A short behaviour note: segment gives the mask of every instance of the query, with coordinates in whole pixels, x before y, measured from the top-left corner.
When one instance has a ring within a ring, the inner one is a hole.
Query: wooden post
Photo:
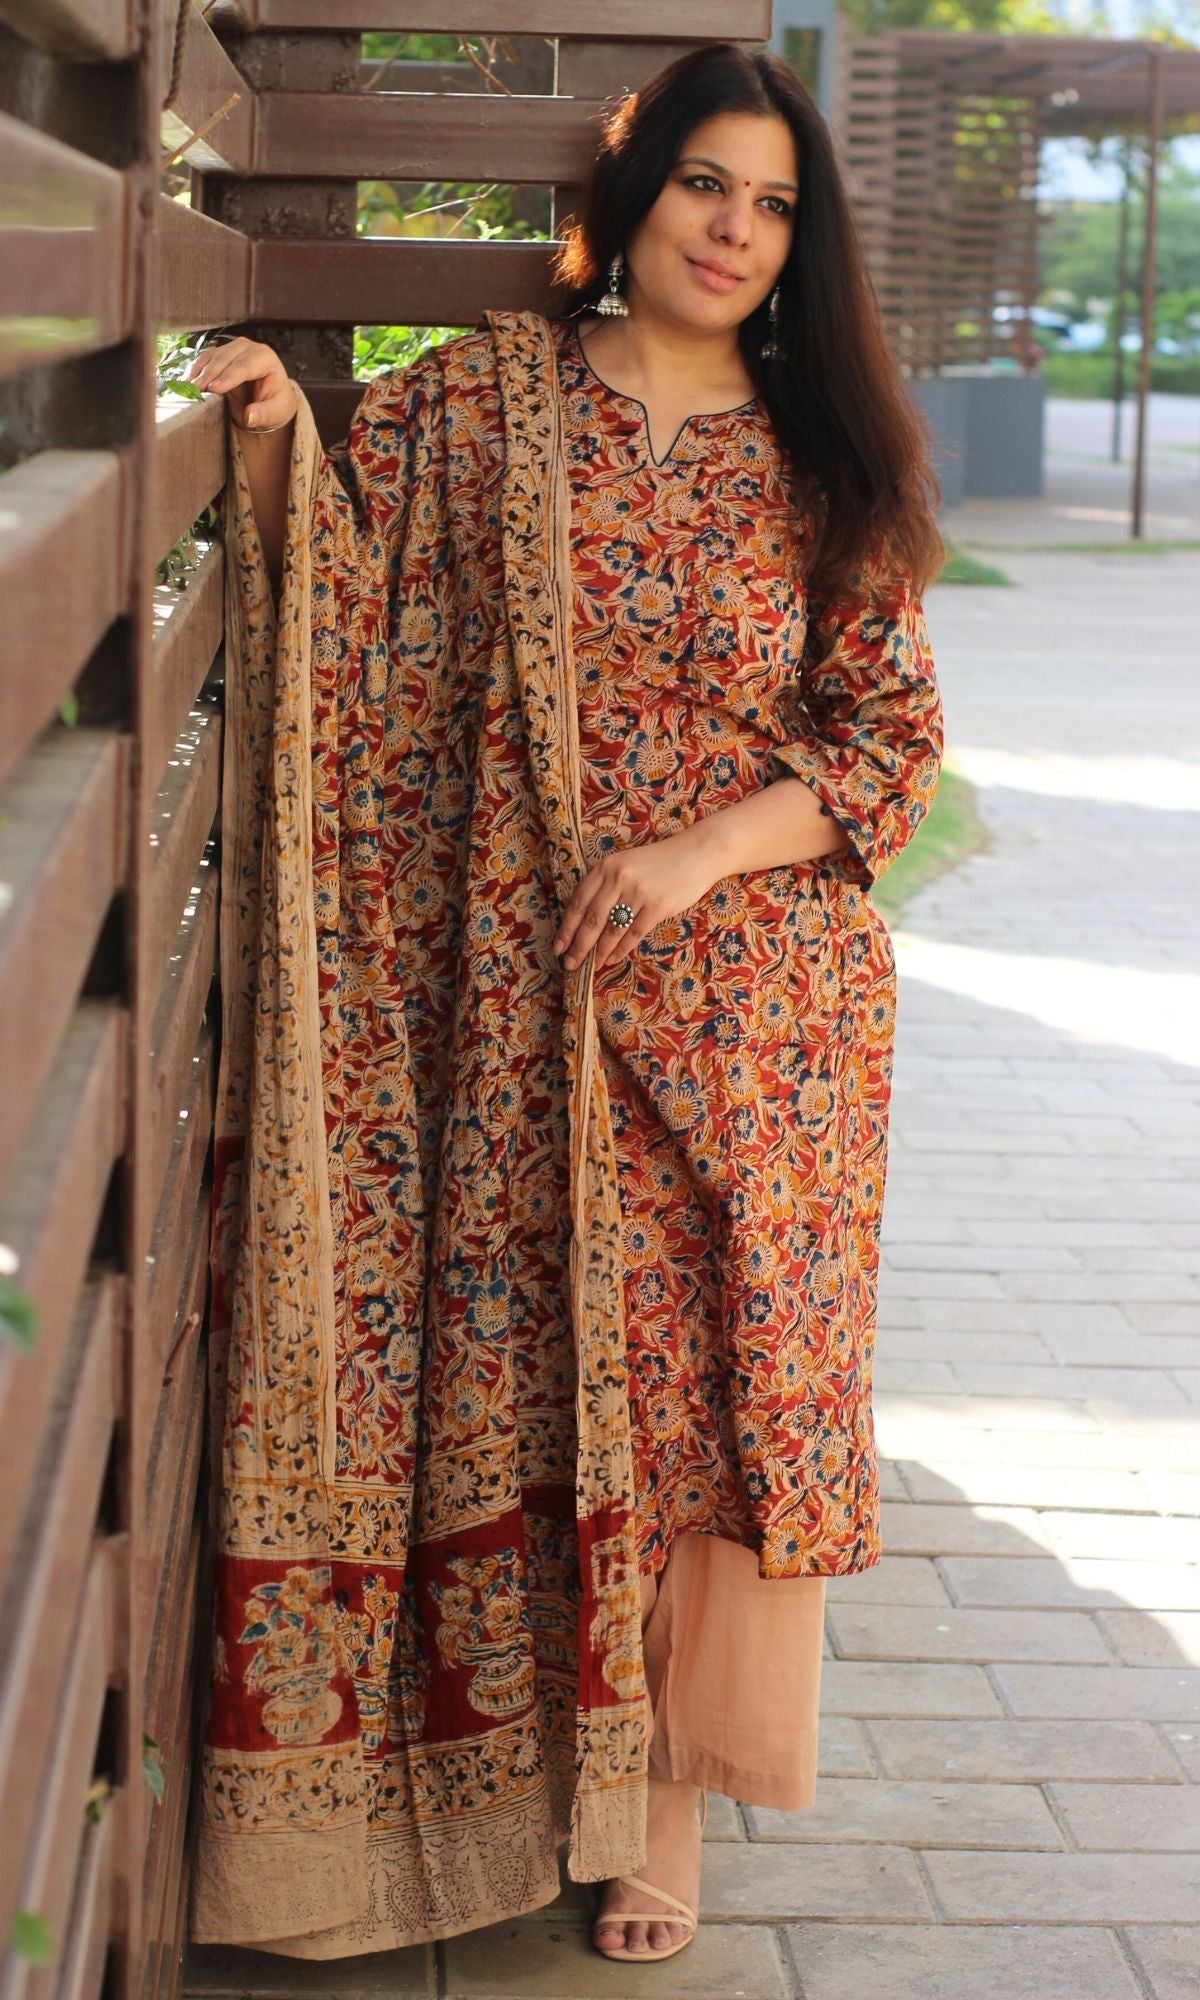
[[[1164,113],[1165,67],[1163,48],[1157,46],[1148,52],[1149,89],[1147,166],[1145,196],[1145,234],[1142,271],[1141,300],[1142,341],[1139,362],[1136,439],[1131,512],[1131,537],[1139,540],[1143,535],[1147,403],[1153,342],[1153,312],[1155,283],[1158,165]]]
[[[1132,143],[1127,135],[1124,147],[1122,189],[1119,211],[1119,225],[1116,274],[1116,305],[1114,323],[1114,338],[1115,348],[1112,391],[1113,409],[1110,458],[1114,464],[1120,461],[1123,398],[1125,393],[1123,340],[1126,324],[1126,297],[1128,281],[1128,224],[1132,167]]]

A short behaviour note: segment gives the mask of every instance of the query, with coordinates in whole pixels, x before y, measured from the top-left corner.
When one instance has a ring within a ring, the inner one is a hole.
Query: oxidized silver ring
[[[609,915],[609,922],[619,929],[627,929],[632,925],[635,919],[635,913],[631,907],[622,900],[612,906]]]

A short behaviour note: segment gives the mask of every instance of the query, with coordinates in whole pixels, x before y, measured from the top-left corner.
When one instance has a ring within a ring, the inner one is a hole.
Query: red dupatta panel
[[[212,1698],[203,1755],[191,1936],[325,1959],[446,1937],[547,1903],[558,1893],[558,1842],[578,1880],[630,1872],[644,1861],[646,1717],[633,1511],[616,1169],[587,970],[565,976],[551,949],[559,915],[584,869],[569,608],[569,506],[551,330],[536,314],[489,314],[488,326],[368,389],[343,447],[324,455],[302,395],[291,472],[286,577],[275,609],[235,433],[227,501],[227,755],[223,799],[223,1045],[217,1120],[211,1379],[217,1590]]]

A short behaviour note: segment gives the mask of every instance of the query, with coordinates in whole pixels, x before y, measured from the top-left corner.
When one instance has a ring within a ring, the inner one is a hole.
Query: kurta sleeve
[[[781,767],[773,775],[796,774],[819,795],[823,809],[846,830],[852,846],[838,857],[855,879],[869,889],[912,838],[935,796],[943,753],[943,712],[921,600],[909,582],[903,581],[869,595],[811,602],[795,711],[800,730],[796,738],[776,745],[772,754]]]

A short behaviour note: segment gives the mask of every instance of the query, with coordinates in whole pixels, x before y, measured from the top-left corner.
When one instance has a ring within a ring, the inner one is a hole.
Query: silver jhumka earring
[[[768,336],[761,348],[761,357],[766,360],[779,359],[781,351],[778,336],[779,288],[777,284],[771,295],[769,303],[769,327]]]
[[[618,252],[611,261],[609,268],[609,290],[599,301],[596,310],[600,315],[610,317],[627,317],[629,313],[628,303],[619,290],[620,281],[624,266],[623,254]]]

